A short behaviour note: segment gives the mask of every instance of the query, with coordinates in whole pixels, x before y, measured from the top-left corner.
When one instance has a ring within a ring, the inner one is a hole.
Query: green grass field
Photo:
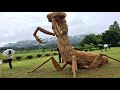
[[[48,57],[44,57],[29,59],[19,61],[15,61],[15,59],[12,63],[13,67],[12,69],[9,69],[9,67],[8,63],[3,63],[2,65],[2,69],[0,73],[4,74],[3,75],[3,78],[70,78],[74,77],[72,75],[72,69],[70,65],[69,65],[62,71],[56,71],[53,66],[51,61],[50,61],[44,65],[40,68],[35,71],[36,72],[31,73],[27,73],[27,72],[32,70],[41,64],[41,63],[50,58],[50,56],[46,56]],[[109,59],[109,63],[106,65],[102,67],[94,69],[89,70],[85,69],[83,69],[77,70],[77,78],[120,78],[120,62],[115,61],[111,59]],[[120,60],[120,47],[116,47],[118,48],[112,48],[106,52],[104,51],[102,51],[102,53],[104,53],[110,56]],[[97,53],[96,54],[100,53],[100,51],[98,50],[94,51],[90,51],[93,53]],[[23,53],[19,54],[16,54],[16,56],[18,55],[25,56],[26,54],[28,55],[28,53],[25,54]],[[58,56],[55,56],[55,58],[58,62]],[[30,53],[29,54],[38,54],[34,52]],[[60,63],[61,67],[63,64],[64,63]],[[49,53],[51,53],[50,51]]]

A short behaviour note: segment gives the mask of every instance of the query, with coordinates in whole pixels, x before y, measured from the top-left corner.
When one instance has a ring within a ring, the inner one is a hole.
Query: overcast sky
[[[8,43],[16,42],[22,40],[35,40],[35,37],[34,39],[33,34],[36,28],[39,26],[43,28],[52,32],[51,25],[50,21],[49,23],[46,17],[49,12],[0,12],[0,47]],[[114,21],[118,21],[119,24],[120,22],[120,12],[66,12],[67,16],[66,18],[69,30],[68,34],[69,36],[73,36],[83,34],[89,33],[100,34],[106,30],[107,30],[110,25],[113,24]],[[54,37],[39,32],[38,34],[40,38]]]

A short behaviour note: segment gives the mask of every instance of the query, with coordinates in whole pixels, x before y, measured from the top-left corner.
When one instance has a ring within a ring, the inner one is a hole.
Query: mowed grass
[[[13,68],[11,69],[9,69],[9,67],[8,63],[6,63],[2,64],[2,70],[3,78],[70,78],[74,77],[72,75],[72,69],[70,65],[69,65],[62,71],[56,71],[56,70],[52,64],[52,62],[50,61],[42,66],[42,67],[36,70],[35,72],[31,73],[27,73],[27,72],[32,70],[34,69],[42,63],[51,57],[52,56],[48,56],[46,57],[36,58],[23,60],[19,61],[14,61],[12,62]],[[120,78],[120,62],[115,61],[111,59],[109,59],[109,63],[107,65],[94,69],[87,70],[89,69],[83,69],[77,70],[76,74],[77,78]],[[104,50],[100,53],[104,53],[112,57],[120,60],[120,47],[116,47],[118,48],[111,48],[110,50],[108,49],[106,53]],[[98,54],[101,52],[98,50],[94,51],[91,52],[94,53]],[[55,56],[55,58],[58,62],[58,56]],[[64,63],[60,63],[61,67]],[[22,54],[21,55],[22,57]]]

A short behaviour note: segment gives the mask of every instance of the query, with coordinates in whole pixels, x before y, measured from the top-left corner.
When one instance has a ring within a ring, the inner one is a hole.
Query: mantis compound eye
[[[52,13],[51,13],[47,15],[48,21],[51,22],[52,22]]]
[[[60,16],[60,18],[65,18],[66,17],[66,13],[61,13]]]

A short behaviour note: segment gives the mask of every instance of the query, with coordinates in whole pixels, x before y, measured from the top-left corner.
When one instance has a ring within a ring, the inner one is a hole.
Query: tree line
[[[86,44],[91,44],[91,43],[95,45],[96,46],[99,44],[112,44],[112,46],[120,46],[120,29],[119,25],[117,21],[113,21],[115,22],[113,24],[109,26],[108,30],[107,30],[101,34],[96,34],[98,35],[92,34],[86,35],[83,40],[79,43],[80,46],[84,46]]]

